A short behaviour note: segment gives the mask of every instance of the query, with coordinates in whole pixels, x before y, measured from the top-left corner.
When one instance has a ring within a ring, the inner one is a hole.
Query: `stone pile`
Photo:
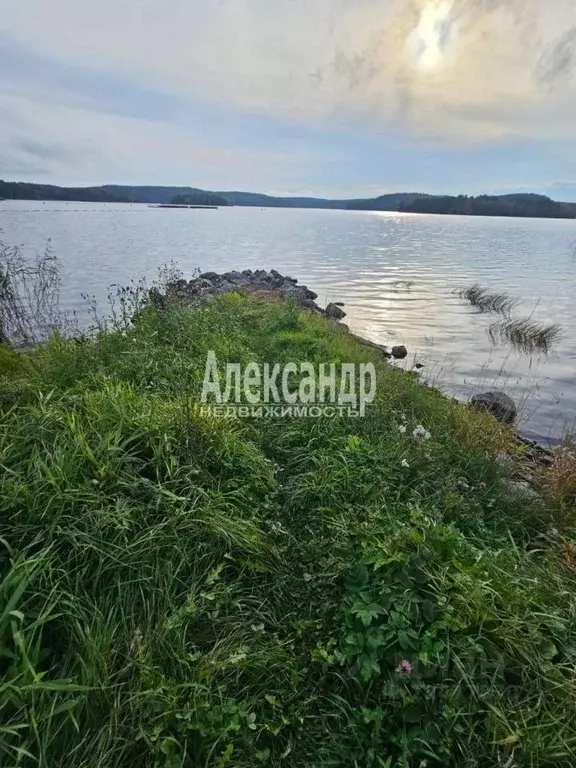
[[[321,309],[314,303],[318,296],[304,285],[299,285],[296,278],[281,275],[277,270],[246,270],[241,272],[233,271],[222,274],[214,272],[206,272],[191,281],[179,280],[170,284],[167,289],[166,298],[187,301],[191,304],[197,303],[197,298],[237,291],[242,292],[256,293],[261,292],[267,293],[272,292],[287,298],[293,298],[304,308],[321,313]]]
[[[213,295],[236,292],[273,299],[279,297],[296,300],[301,308],[324,316],[344,333],[349,333],[349,327],[341,322],[346,316],[343,302],[330,303],[324,310],[316,304],[317,294],[305,285],[299,285],[298,280],[288,276],[284,276],[275,269],[268,271],[262,269],[254,270],[247,269],[242,271],[232,271],[221,274],[214,272],[206,272],[189,281],[182,279],[168,284],[165,296],[155,289],[150,292],[150,298],[157,306],[164,307],[170,302],[175,301],[191,306],[203,306]],[[351,334],[366,348],[377,351],[386,359],[404,359],[408,353],[404,346],[396,347],[389,351],[383,346]]]

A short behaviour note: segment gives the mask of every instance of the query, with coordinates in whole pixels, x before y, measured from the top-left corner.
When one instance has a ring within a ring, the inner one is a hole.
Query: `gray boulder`
[[[336,320],[340,320],[346,317],[346,313],[337,305],[331,302],[326,308],[325,313],[328,318],[331,318]]]
[[[214,289],[214,293],[222,294],[235,291],[237,288],[237,284],[224,280],[218,287]]]
[[[528,500],[534,500],[540,498],[540,494],[526,481],[504,480],[501,484],[504,491],[513,496],[520,496],[525,498]]]
[[[288,282],[284,282],[278,289],[279,292],[287,296],[298,297],[302,295],[302,293],[298,287],[292,283]]]
[[[517,408],[515,402],[507,394],[496,392],[488,392],[482,394],[476,395],[471,398],[471,405],[478,410],[485,410],[492,414],[498,420],[505,423],[513,423],[517,415]]]
[[[241,273],[237,271],[232,271],[222,275],[222,280],[236,285],[246,283],[246,276]]]
[[[193,295],[197,295],[206,291],[213,290],[213,284],[208,280],[201,278],[197,278],[199,279],[191,280],[188,284],[188,292]]]

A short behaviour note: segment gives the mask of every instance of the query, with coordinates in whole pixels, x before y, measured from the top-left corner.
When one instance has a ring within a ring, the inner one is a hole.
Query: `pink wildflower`
[[[486,482],[480,482],[480,488],[482,488],[483,489],[487,487],[487,486]]]
[[[408,676],[411,675],[412,671],[412,667],[411,663],[407,660],[401,660],[399,664],[398,671]]]

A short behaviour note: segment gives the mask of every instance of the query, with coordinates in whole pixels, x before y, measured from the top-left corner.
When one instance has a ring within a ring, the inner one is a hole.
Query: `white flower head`
[[[402,425],[398,426],[398,429],[401,434],[406,434],[407,430],[407,428],[405,425]]]
[[[422,425],[418,425],[413,432],[413,436],[418,439],[430,440],[432,436]]]
[[[404,468],[409,468],[410,466],[407,460],[405,459],[403,459],[401,463],[401,466]]]

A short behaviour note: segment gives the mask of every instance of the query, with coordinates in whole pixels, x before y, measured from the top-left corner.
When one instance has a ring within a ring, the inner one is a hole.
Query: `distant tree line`
[[[514,194],[501,196],[485,196],[470,197],[465,195],[455,196],[434,196],[417,198],[411,201],[404,201],[400,206],[399,210],[403,212],[416,213],[460,215],[551,218],[576,218],[576,205],[557,202],[545,196],[533,194]]]
[[[371,199],[362,199],[350,201],[346,204],[346,209],[351,210],[382,211],[398,211],[400,207],[405,204],[410,204],[416,200],[423,197],[427,197],[427,195],[422,193],[395,193],[391,194],[387,194]]]
[[[69,188],[56,186],[21,182],[8,182],[0,180],[0,199],[36,200],[49,201],[109,202],[134,202],[129,197],[108,191],[101,187]]]
[[[500,196],[437,196],[418,193],[400,193],[386,194],[372,199],[338,200],[303,197],[275,197],[257,193],[220,191],[214,192],[190,187],[142,186],[107,185],[98,187],[83,187],[73,188],[31,183],[0,181],[0,198],[27,200],[97,202],[224,206],[233,205],[244,206],[339,209],[463,215],[562,218],[576,218],[576,203],[557,202],[543,195],[531,194],[512,194]]]

